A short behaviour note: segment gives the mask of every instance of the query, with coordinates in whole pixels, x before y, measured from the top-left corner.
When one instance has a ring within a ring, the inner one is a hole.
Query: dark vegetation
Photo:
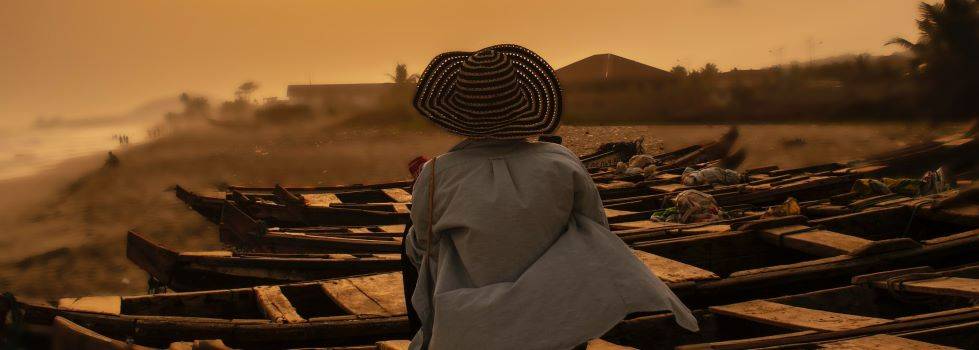
[[[569,124],[607,124],[690,123],[798,122],[871,120],[910,121],[959,121],[979,116],[979,99],[974,97],[979,89],[979,0],[944,0],[936,4],[922,3],[917,21],[921,36],[915,43],[899,37],[881,45],[900,45],[908,51],[887,56],[851,55],[803,63],[798,62],[760,69],[720,71],[713,63],[694,69],[676,65],[659,80],[641,81],[604,81],[565,84],[565,121]],[[235,100],[223,102],[215,113],[205,98],[183,95],[184,111],[168,115],[169,121],[207,120],[216,125],[235,126],[261,124],[286,124],[315,118],[321,114],[325,117],[345,116],[344,124],[357,126],[394,125],[420,128],[426,124],[411,107],[411,100],[418,75],[409,73],[405,64],[398,64],[393,74],[388,75],[393,83],[373,107],[354,110],[331,110],[327,113],[273,99],[260,104],[249,97],[258,85],[248,81],[237,88]]]

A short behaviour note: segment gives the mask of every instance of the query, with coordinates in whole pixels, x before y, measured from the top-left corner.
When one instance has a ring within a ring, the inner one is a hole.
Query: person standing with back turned
[[[648,270],[610,230],[598,191],[586,169],[575,154],[559,144],[527,141],[529,137],[552,134],[559,126],[562,109],[562,92],[552,68],[534,52],[517,45],[491,46],[476,52],[448,52],[435,57],[421,76],[413,102],[417,111],[448,131],[468,138],[445,153],[427,162],[414,183],[411,216],[413,224],[406,236],[406,254],[420,272],[411,301],[422,322],[422,329],[414,335],[409,349],[570,349],[602,335],[631,312],[671,310],[680,326],[697,331],[697,320],[668,287]]]

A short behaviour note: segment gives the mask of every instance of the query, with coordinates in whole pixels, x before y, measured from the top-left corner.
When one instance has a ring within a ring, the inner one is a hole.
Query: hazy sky
[[[557,68],[589,55],[610,52],[666,69],[676,64],[698,66],[713,60],[723,69],[761,67],[777,62],[772,50],[784,47],[784,61],[809,59],[808,39],[821,43],[814,48],[817,57],[848,53],[889,53],[896,49],[882,44],[895,35],[915,37],[916,0],[567,0],[560,1],[504,0],[485,1],[265,0],[0,0],[0,122],[32,119],[38,115],[81,115],[125,111],[146,100],[192,91],[226,99],[238,83],[251,78],[263,85],[257,96],[283,96],[288,83],[383,82],[396,63],[404,61],[412,72],[420,71],[431,57],[445,50],[472,50],[497,43],[514,42],[535,50]]]

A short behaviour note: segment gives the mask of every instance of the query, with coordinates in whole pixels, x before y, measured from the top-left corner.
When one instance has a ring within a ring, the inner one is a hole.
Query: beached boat
[[[393,273],[306,283],[185,293],[176,293],[134,296],[104,296],[61,299],[54,303],[10,298],[0,298],[0,319],[6,320],[9,312],[21,324],[8,326],[25,326],[24,342],[39,344],[47,341],[57,316],[109,338],[126,339],[138,345],[163,348],[176,342],[218,338],[229,347],[253,349],[278,349],[308,347],[371,344],[379,340],[408,338],[408,327],[400,273]]]
[[[803,217],[789,217],[736,223],[729,229],[708,228],[683,235],[636,239],[629,241],[638,257],[689,305],[700,306],[844,284],[852,276],[887,269],[926,264],[944,266],[971,262],[979,251],[979,230],[961,220],[949,220],[948,214],[931,208],[933,200],[922,198],[921,202],[868,210],[836,217],[808,220]],[[130,258],[157,279],[177,290],[196,290],[291,282],[347,275],[364,266],[392,271],[400,268],[399,255],[347,255],[345,260],[326,254],[235,253],[231,252],[178,253],[130,234]]]
[[[57,315],[53,321],[51,340],[51,350],[163,350],[129,343],[125,341],[109,338]],[[304,347],[303,350],[409,350],[410,341],[406,339],[378,341],[371,345],[327,347]],[[219,339],[184,341],[171,343],[167,350],[236,350]],[[589,342],[578,350],[627,350],[635,348],[616,345],[601,339],[596,339]]]
[[[211,343],[232,347],[276,349],[347,344],[371,344],[385,339],[406,338],[407,326],[400,275],[393,273],[342,279],[272,286],[201,292],[163,294],[127,297],[98,297],[64,298],[53,304],[7,298],[0,301],[0,316],[12,312],[42,342],[47,334],[70,337],[77,343],[125,338],[138,345],[163,347],[178,342],[203,344],[202,339],[215,339]],[[884,340],[891,345],[920,346],[924,349],[973,349],[979,338],[979,309],[973,301],[979,297],[979,266],[973,265],[942,270],[924,266],[859,275],[842,286],[762,299],[751,299],[729,304],[722,303],[694,311],[702,330],[696,334],[677,327],[670,313],[630,315],[603,336],[604,340],[641,349],[745,349],[768,348],[791,349],[841,349],[840,344],[871,344]],[[382,345],[352,347],[346,349],[400,349],[406,341],[388,341]],[[64,320],[75,325],[64,331]]]
[[[974,265],[937,272],[930,267],[919,267],[857,276],[846,286],[764,299],[749,300],[731,304],[720,304],[694,312],[702,330],[697,333],[687,332],[673,325],[672,315],[662,314],[633,318],[620,323],[603,337],[613,342],[645,349],[663,349],[677,347],[684,350],[735,349],[975,349],[979,341],[979,309],[973,301],[979,297],[979,266]]]
[[[148,273],[156,282],[173,290],[182,291],[247,287],[266,284],[274,284],[342,277],[399,270],[401,266],[400,254],[265,254],[225,251],[179,252],[152,241],[137,233],[130,231],[127,236],[127,258]]]
[[[791,197],[804,201],[827,199],[833,196],[848,193],[857,179],[874,176],[887,167],[881,166],[871,166],[856,168],[838,168],[828,165],[822,165],[828,168],[834,168],[813,173],[807,171],[821,168],[811,167],[782,170],[772,170],[766,167],[764,171],[748,172],[750,181],[742,184],[728,185],[711,185],[689,186],[683,185],[678,182],[666,182],[654,184],[643,184],[656,194],[621,198],[605,198],[604,203],[606,208],[624,210],[639,211],[663,209],[668,199],[685,190],[696,190],[712,195],[720,206],[741,205],[776,205]]]
[[[410,180],[368,185],[361,184],[318,187],[286,187],[277,185],[272,187],[232,186],[225,192],[214,191],[206,192],[188,190],[178,185],[175,189],[177,197],[211,221],[218,223],[222,206],[229,201],[234,202],[249,214],[257,218],[267,216],[270,220],[279,222],[279,226],[334,225],[336,211],[331,211],[324,208],[400,213],[406,211],[411,201]],[[737,129],[732,129],[718,140],[673,151],[652,155],[658,165],[663,166],[664,173],[677,173],[670,176],[672,180],[679,181],[679,174],[684,166],[701,167],[717,164],[717,160],[727,156],[737,137]],[[582,157],[590,161],[607,158],[621,160],[619,156],[624,154],[635,155],[630,151],[626,152],[618,149],[641,149],[641,140],[621,143],[630,147],[614,147]],[[642,187],[614,185],[601,189],[616,197],[651,193]],[[593,167],[595,181],[599,183],[625,183],[613,173]],[[304,213],[303,206],[314,208]],[[327,222],[320,224],[321,218]]]
[[[276,253],[372,253],[399,252],[406,225],[327,226],[290,228],[268,227],[264,222],[253,219],[233,204],[225,206],[219,226],[219,235],[221,242],[234,247],[240,251]],[[644,222],[649,221],[649,212],[635,212],[607,209],[605,213],[616,229],[629,230],[638,227],[647,227]]]

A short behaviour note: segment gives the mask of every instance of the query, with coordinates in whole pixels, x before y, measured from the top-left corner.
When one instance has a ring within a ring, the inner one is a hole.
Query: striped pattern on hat
[[[517,45],[505,44],[488,47],[476,52],[454,52],[444,53],[434,58],[420,78],[414,100],[414,107],[424,116],[453,133],[474,138],[523,138],[536,135],[553,133],[559,125],[562,111],[562,92],[553,69],[541,58],[530,50]]]

